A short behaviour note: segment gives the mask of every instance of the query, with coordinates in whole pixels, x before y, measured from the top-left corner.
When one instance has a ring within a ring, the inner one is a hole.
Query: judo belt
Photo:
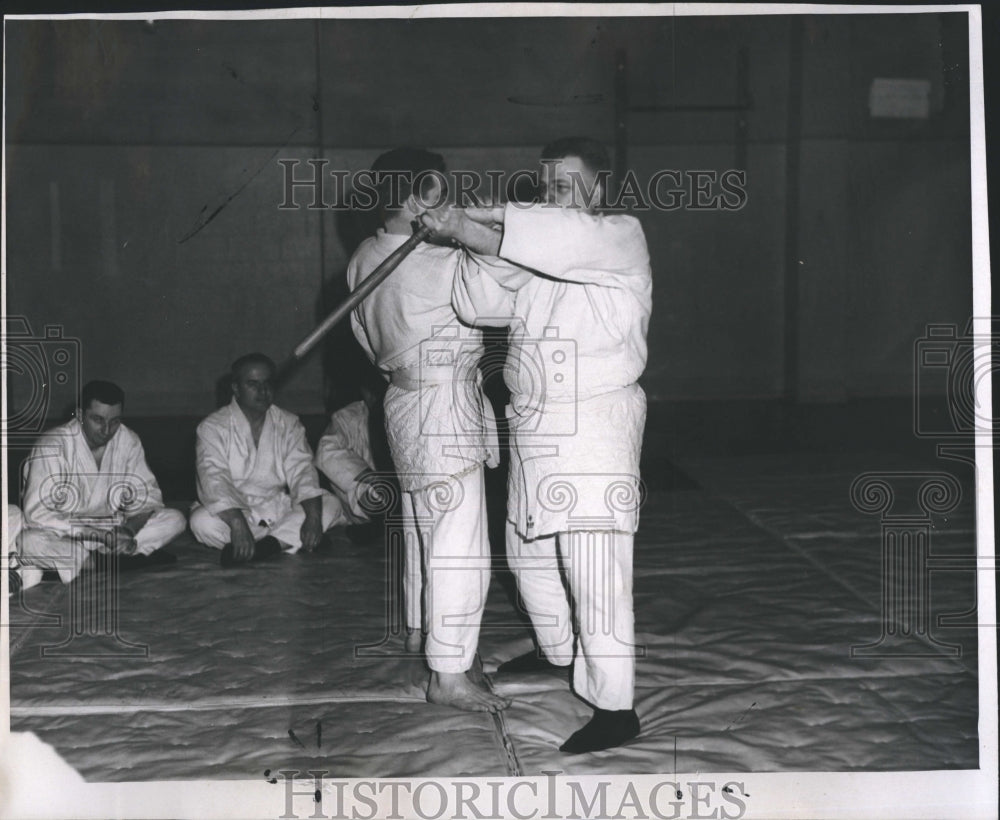
[[[464,430],[468,433],[476,433],[484,436],[482,444],[485,448],[485,463],[492,468],[497,467],[500,462],[499,442],[497,422],[492,404],[482,393],[482,375],[477,366],[472,371],[475,375],[471,378],[466,377],[454,378],[455,373],[470,373],[468,369],[436,368],[438,372],[429,374],[426,369],[422,375],[419,366],[410,366],[391,371],[389,375],[391,384],[399,389],[410,392],[418,392],[424,388],[432,386],[445,386],[451,384],[464,384],[474,388],[475,398],[473,399],[480,415],[482,427]],[[456,397],[452,395],[453,403]]]
[[[419,367],[404,367],[390,372],[390,381],[392,385],[409,392],[417,392],[426,387],[451,384],[457,382],[469,381],[463,378],[455,379],[444,376],[430,375],[425,371],[422,375]]]

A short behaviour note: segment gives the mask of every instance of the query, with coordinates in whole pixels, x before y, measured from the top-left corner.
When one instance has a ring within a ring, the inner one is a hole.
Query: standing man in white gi
[[[407,574],[422,553],[425,584],[424,621],[427,632],[424,649],[431,672],[427,700],[469,711],[498,711],[510,703],[465,674],[473,667],[490,575],[490,552],[485,514],[484,462],[497,463],[495,432],[490,440],[484,414],[487,405],[476,366],[483,352],[481,331],[460,326],[451,304],[451,281],[465,252],[424,243],[416,247],[397,268],[352,314],[352,327],[361,347],[390,380],[384,401],[387,437],[404,498],[402,502],[419,531],[420,551],[407,549]],[[428,208],[445,202],[444,162],[440,156],[420,149],[402,148],[380,155],[372,169],[383,181],[378,187],[383,227],[361,244],[348,265],[347,278],[352,290],[412,235],[412,222]]]
[[[609,161],[603,145],[581,137],[552,142],[542,151],[541,204],[429,212],[422,219],[442,236],[454,238],[476,253],[499,257],[520,267],[511,271],[470,257],[455,281],[455,306],[461,319],[480,325],[511,325],[510,352],[504,375],[512,395],[508,413],[512,438],[508,507],[507,554],[544,658],[532,653],[500,666],[499,673],[573,665],[575,692],[595,709],[592,719],[559,748],[568,754],[616,747],[639,734],[639,721],[633,707],[635,657],[632,594],[632,553],[640,498],[639,459],[646,412],[645,395],[636,382],[646,364],[646,337],[651,307],[651,272],[643,229],[633,216],[596,214]],[[560,578],[559,556],[567,571],[573,610]],[[573,621],[579,632],[574,648]]]
[[[64,584],[73,580],[86,565],[93,552],[117,554],[121,571],[176,562],[176,555],[158,551],[185,529],[186,521],[181,511],[165,508],[156,479],[146,462],[143,447],[137,435],[122,423],[124,393],[118,385],[105,381],[92,381],[84,385],[74,419],[41,435],[28,460],[20,549],[23,576],[28,567],[56,570]]]
[[[271,358],[257,352],[240,357],[231,367],[232,401],[203,420],[197,428],[196,459],[198,503],[193,507],[190,524],[193,534],[202,544],[222,550],[221,565],[226,566],[274,557],[284,551],[313,550],[329,527],[348,520],[337,498],[321,489],[303,426],[297,416],[274,405],[272,383],[276,368]]]

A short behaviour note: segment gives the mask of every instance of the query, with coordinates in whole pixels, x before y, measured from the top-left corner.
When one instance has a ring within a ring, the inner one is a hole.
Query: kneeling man
[[[304,428],[297,416],[274,405],[272,383],[276,368],[272,360],[261,353],[252,353],[238,359],[231,368],[232,401],[203,420],[197,428],[196,458],[198,503],[193,507],[190,524],[195,537],[205,545],[222,549],[221,562],[223,566],[276,556],[283,551],[313,550],[327,529],[348,519],[337,499],[321,489]]]
[[[92,381],[84,386],[74,419],[42,434],[29,459],[24,497],[24,527],[20,537],[20,557],[24,567],[55,570],[66,584],[80,573],[93,552],[118,554],[121,570],[175,562],[175,555],[157,552],[185,529],[186,519],[181,511],[165,508],[157,482],[147,463],[139,437],[121,422],[125,394],[118,385],[105,381]]]

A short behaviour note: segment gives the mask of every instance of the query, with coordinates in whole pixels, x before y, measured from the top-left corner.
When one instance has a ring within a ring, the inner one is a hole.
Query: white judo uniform
[[[27,463],[27,478],[23,501],[24,526],[20,540],[22,561],[27,566],[57,570],[63,582],[70,582],[80,571],[92,550],[107,551],[107,539],[89,534],[94,530],[108,531],[112,525],[139,514],[152,513],[135,537],[135,554],[150,555],[185,530],[186,518],[180,511],[165,508],[157,481],[147,464],[140,438],[123,424],[108,442],[99,469],[78,421],[74,419],[41,435]]]
[[[454,304],[462,320],[481,325],[511,325],[511,337],[505,379],[512,395],[508,412],[511,434],[511,462],[508,483],[507,554],[542,649],[552,664],[567,665],[576,657],[573,686],[579,695],[601,710],[631,709],[634,689],[634,619],[632,603],[632,551],[641,497],[639,459],[646,412],[645,395],[636,382],[645,367],[652,287],[648,252],[641,226],[635,218],[622,215],[591,215],[581,211],[539,205],[530,207],[507,205],[500,256],[518,269],[470,255],[455,281]],[[565,565],[578,633],[574,654],[573,613],[559,575],[559,553]]]
[[[409,578],[422,559],[425,582],[424,599],[425,653],[429,667],[436,672],[456,673],[468,670],[474,659],[490,576],[490,553],[485,515],[484,461],[495,465],[498,457],[495,427],[487,422],[489,406],[483,393],[477,364],[483,352],[481,331],[461,326],[451,305],[452,279],[464,255],[458,250],[421,243],[352,314],[352,329],[371,361],[391,377],[384,401],[387,437],[403,495],[402,510],[419,539],[409,539],[404,553]],[[408,238],[381,230],[360,245],[347,268],[348,283],[352,290]],[[407,603],[408,619],[415,609],[412,601]]]
[[[357,480],[362,474],[375,469],[372,455],[369,428],[370,419],[367,405],[362,401],[356,401],[339,409],[332,414],[329,423],[318,444],[314,464],[329,480],[334,491],[351,523],[362,523],[369,520],[368,512],[360,505],[359,493],[364,487]]]
[[[7,504],[7,513],[6,543],[7,551],[7,565],[12,573],[16,573],[20,579],[22,589],[28,589],[40,582],[42,575],[42,569],[30,566],[24,566],[19,557],[20,547],[20,535],[23,528],[23,514],[17,505]]]
[[[23,517],[20,509],[17,505],[7,504],[7,522],[6,535],[7,547],[10,553],[14,553],[18,552],[19,536],[23,526]]]
[[[269,407],[258,444],[255,445],[248,420],[234,398],[231,402],[204,419],[197,428],[196,461],[198,502],[192,508],[190,526],[197,540],[211,547],[222,548],[231,540],[229,527],[217,514],[235,508],[243,512],[255,541],[269,535],[279,540],[286,551],[295,552],[301,548],[301,529],[306,517],[300,502],[317,497],[322,497],[322,527],[324,531],[337,524],[349,521],[336,497],[321,489],[304,428],[297,416],[273,405]]]

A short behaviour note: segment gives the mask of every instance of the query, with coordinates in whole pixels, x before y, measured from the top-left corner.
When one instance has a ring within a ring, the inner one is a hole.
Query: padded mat
[[[90,781],[264,778],[264,771],[320,769],[338,777],[490,776],[603,773],[881,771],[976,768],[978,703],[974,615],[945,626],[936,619],[973,609],[975,573],[961,569],[933,573],[930,603],[932,641],[912,639],[912,652],[861,658],[852,649],[878,643],[884,628],[880,520],[853,507],[849,487],[860,472],[928,468],[892,457],[838,455],[687,459],[678,466],[692,481],[651,482],[635,552],[635,602],[638,645],[636,708],[643,723],[643,734],[624,748],[580,756],[562,755],[557,746],[589,717],[589,707],[574,696],[564,675],[536,675],[513,680],[494,674],[499,663],[531,648],[529,633],[509,594],[510,579],[498,560],[479,643],[484,669],[496,690],[515,700],[500,720],[425,703],[426,669],[403,651],[391,606],[393,582],[382,546],[361,547],[334,533],[329,550],[233,571],[220,570],[216,555],[185,536],[170,547],[180,559],[171,567],[119,578],[116,635],[72,635],[70,612],[93,603],[98,593],[85,584],[67,588],[49,581],[29,591],[11,617],[11,730],[35,732]],[[965,494],[953,513],[934,521],[932,551],[965,559],[976,554],[972,486],[963,466],[941,462],[933,469],[957,472]]]

